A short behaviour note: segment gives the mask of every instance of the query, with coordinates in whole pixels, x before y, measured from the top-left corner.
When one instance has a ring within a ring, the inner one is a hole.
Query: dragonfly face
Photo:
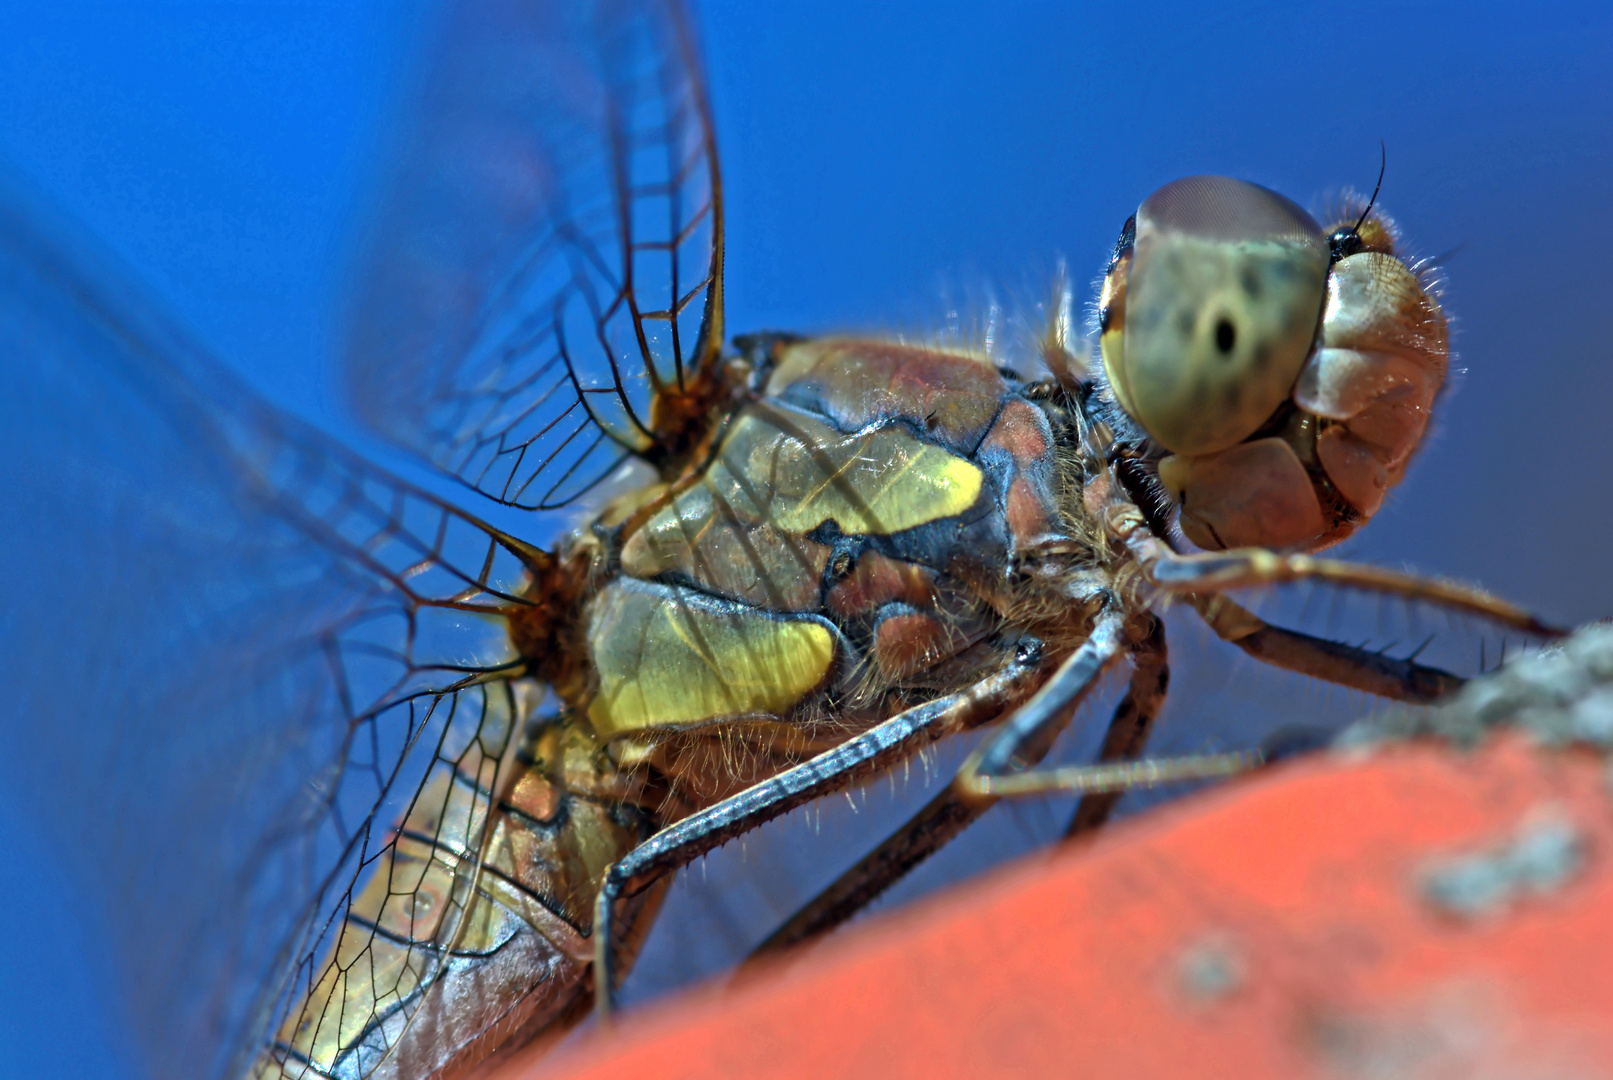
[[[13,617],[33,631],[8,651],[6,672],[37,732],[97,732],[48,738],[34,775],[71,772],[89,810],[61,807],[57,827],[117,821],[86,886],[118,901],[137,1011],[157,1074],[436,1076],[512,1039],[573,1021],[591,995],[598,895],[607,870],[665,827],[702,821],[744,788],[856,740],[890,718],[1013,675],[998,704],[1019,705],[1032,688],[1028,657],[1075,655],[1119,612],[1114,645],[1132,651],[1143,735],[1165,681],[1151,588],[1137,585],[1155,522],[1124,516],[1158,481],[1200,547],[1318,548],[1368,518],[1417,443],[1445,356],[1441,311],[1376,216],[1346,245],[1269,191],[1200,178],[1149,197],[1106,280],[1108,391],[1055,329],[1037,343],[1065,381],[1005,375],[984,351],[856,338],[729,337],[724,316],[722,190],[705,89],[689,31],[676,9],[649,3],[459,10],[446,19],[372,233],[346,373],[367,424],[461,481],[450,497],[412,487],[256,400],[123,281],[21,197],[7,198],[0,264],[13,400],[48,417],[6,452],[37,464],[10,482],[11,505],[38,508],[12,561],[46,569],[74,602],[19,589]],[[581,532],[549,548],[482,518],[516,509],[588,507]],[[643,883],[613,908],[630,957],[659,899],[666,879]],[[1124,336],[1167,312],[1193,316],[1176,341]],[[1230,388],[1239,397],[1204,434],[1195,401]],[[85,653],[86,610],[119,644]]]
[[[1157,461],[1160,479],[1181,511],[1181,527],[1190,540],[1208,550],[1250,546],[1315,549],[1340,541],[1374,513],[1422,438],[1448,365],[1445,319],[1418,268],[1395,255],[1392,225],[1368,208],[1325,229],[1291,201],[1262,187],[1224,178],[1200,177],[1174,182],[1148,198],[1126,226],[1105,279],[1100,307],[1101,348],[1108,389],[1145,438],[1168,452]]]

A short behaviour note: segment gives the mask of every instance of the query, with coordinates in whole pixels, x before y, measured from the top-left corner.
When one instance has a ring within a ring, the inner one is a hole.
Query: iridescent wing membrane
[[[477,851],[521,711],[503,617],[542,553],[387,475],[258,401],[37,203],[0,191],[0,355],[7,372],[0,435],[9,474],[1,507],[8,593],[0,657],[13,717],[0,731],[0,770],[107,926],[109,978],[120,982],[151,1075],[236,1075],[325,1001],[343,1036],[404,1022],[457,931],[447,912],[426,914],[400,842]],[[684,25],[668,9],[494,4],[450,10],[380,219],[356,308],[351,385],[365,420],[503,503],[554,506],[581,495],[631,452],[665,459],[674,408],[708,377],[720,344],[720,217],[713,149]],[[437,822],[437,836],[400,837],[399,823]],[[404,942],[381,971],[376,935]],[[367,991],[344,1008],[351,979]]]
[[[369,425],[503,504],[528,508],[561,507],[589,490],[633,454],[664,464],[702,421],[722,338],[722,225],[719,178],[706,101],[689,28],[674,4],[488,2],[445,6],[437,42],[409,108],[390,185],[384,188],[353,314],[348,383],[359,414]]]
[[[529,552],[523,545],[370,467],[312,431],[262,405],[117,278],[64,254],[94,249],[65,235],[39,207],[9,191],[0,196],[0,344],[8,392],[0,397],[0,448],[8,467],[3,511],[7,599],[0,661],[11,713],[0,731],[0,770],[106,926],[110,982],[121,987],[151,1075],[189,1077],[240,1072],[274,1005],[309,979],[364,872],[389,858],[399,811],[450,764],[488,784],[510,736],[512,669],[499,612],[514,603]]]

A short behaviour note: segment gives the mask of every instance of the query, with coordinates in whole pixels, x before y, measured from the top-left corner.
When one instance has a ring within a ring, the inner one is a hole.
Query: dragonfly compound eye
[[[1240,180],[1205,176],[1177,180],[1154,193],[1137,210],[1131,247],[1121,244],[1106,278],[1101,303],[1101,351],[1108,379],[1121,406],[1163,447],[1182,454],[1205,454],[1235,445],[1259,429],[1286,400],[1314,344],[1324,306],[1330,255],[1321,227],[1299,206],[1273,191]]]

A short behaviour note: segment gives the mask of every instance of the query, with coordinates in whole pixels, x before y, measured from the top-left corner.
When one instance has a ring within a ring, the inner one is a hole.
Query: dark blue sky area
[[[1381,201],[1423,254],[1446,254],[1459,378],[1409,479],[1346,555],[1475,580],[1558,621],[1613,614],[1608,403],[1613,397],[1613,209],[1609,203],[1613,126],[1613,14],[1602,4],[956,4],[711,3],[700,8],[728,197],[729,327],[808,330],[911,328],[942,315],[945,294],[992,281],[1006,293],[1038,288],[1061,255],[1080,284],[1097,275],[1123,221],[1149,191],[1182,174],[1224,173],[1272,186],[1310,206],[1340,186],[1372,187],[1383,139],[1389,160]],[[89,226],[269,398],[340,430],[329,347],[351,235],[408,33],[387,4],[254,3],[6,4],[0,39],[0,157]],[[20,835],[4,872],[12,929],[0,969],[0,1059],[15,1064],[66,1051],[64,1061],[24,1072],[65,1076],[131,1076],[114,1047],[119,1037],[91,988],[97,942],[59,892],[47,856]],[[723,947],[702,913],[755,885],[717,859],[706,885],[679,886],[665,939],[646,956],[641,995],[722,964]],[[1206,675],[1227,718],[1277,710],[1256,674]],[[1173,705],[1175,746],[1196,746],[1192,702]],[[1214,647],[1190,643],[1188,665]]]

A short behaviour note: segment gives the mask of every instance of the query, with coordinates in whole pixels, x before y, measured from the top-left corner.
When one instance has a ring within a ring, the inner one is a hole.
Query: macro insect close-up
[[[151,9],[86,28],[67,16],[24,14],[0,65],[12,102],[0,111],[0,331],[7,379],[4,793],[15,933],[0,1031],[7,1055],[61,1076],[441,1077],[759,954],[801,946],[877,901],[965,876],[1012,848],[1079,839],[1104,826],[1125,795],[1243,776],[1383,701],[1426,705],[1501,659],[1606,613],[1606,303],[1608,90],[1593,75],[1610,20],[1585,10],[1515,25],[1503,14],[1428,45],[1448,16],[1308,10],[1137,26],[1098,10],[756,12],[646,0],[572,4],[505,1],[415,13]],[[866,815],[870,779],[898,792]]]

